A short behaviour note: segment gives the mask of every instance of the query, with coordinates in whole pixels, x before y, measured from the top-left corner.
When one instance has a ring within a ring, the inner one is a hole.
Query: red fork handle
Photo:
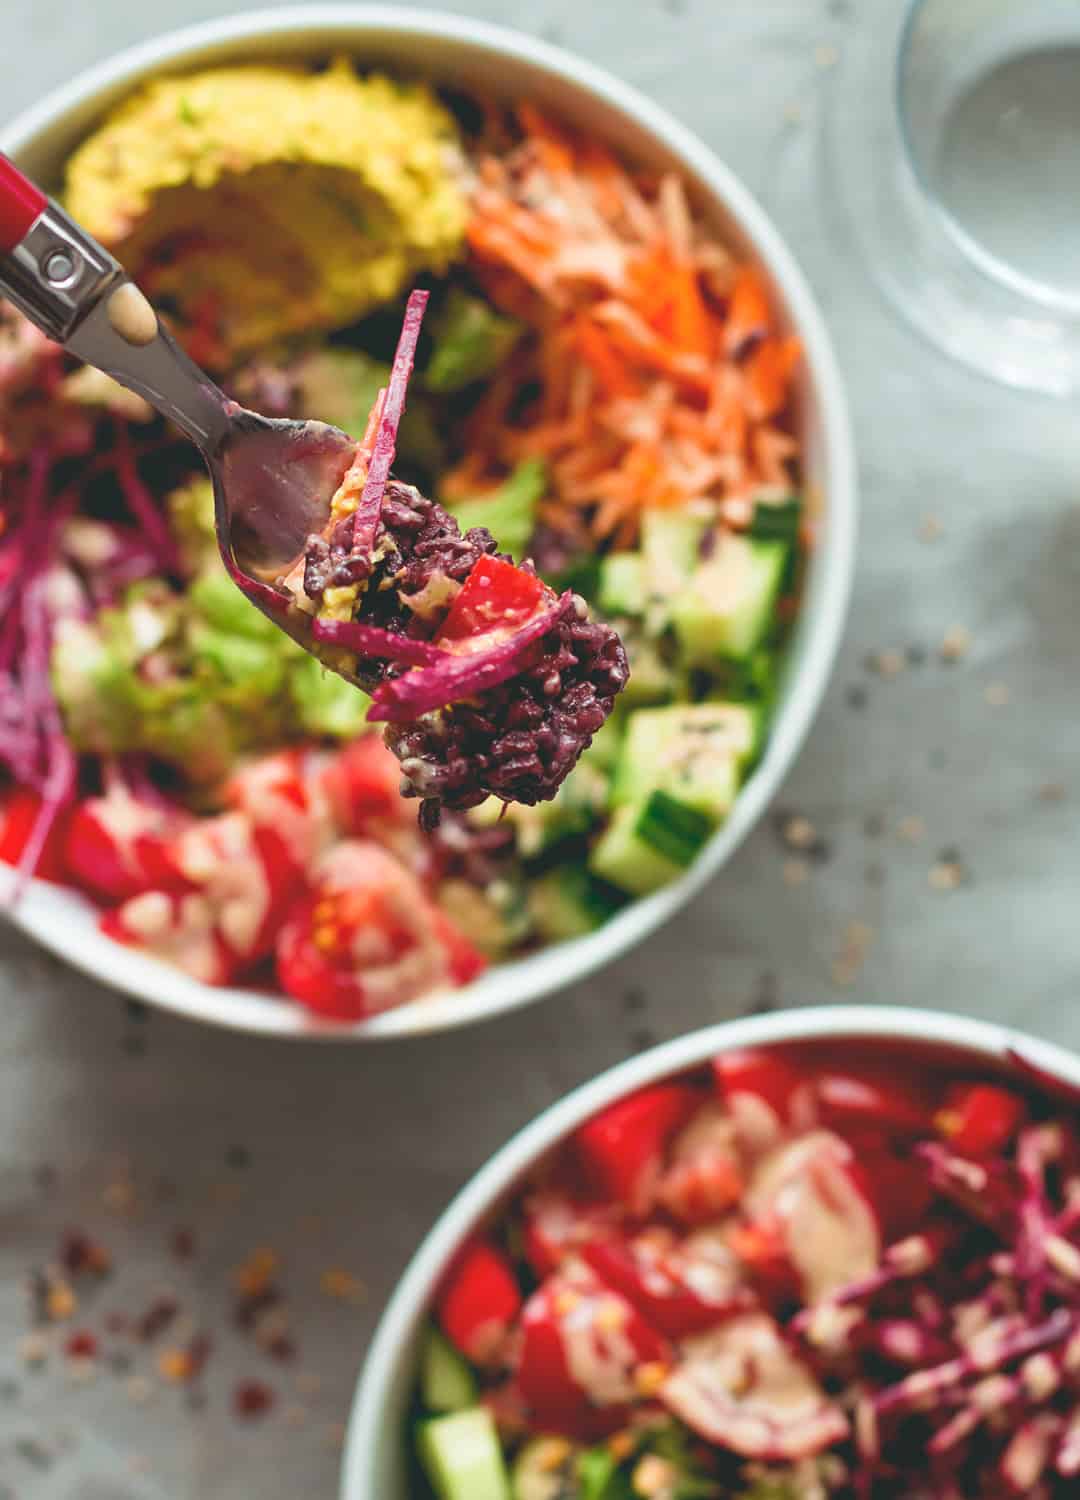
[[[47,205],[46,195],[17,169],[7,157],[0,153],[0,254],[8,254],[18,246]]]

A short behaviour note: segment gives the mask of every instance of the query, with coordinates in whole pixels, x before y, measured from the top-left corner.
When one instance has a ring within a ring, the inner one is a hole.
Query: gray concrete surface
[[[849,256],[829,210],[818,132],[844,31],[859,22],[858,0],[643,0],[632,5],[458,3],[461,9],[522,24],[582,52],[652,93],[718,149],[764,198],[806,267],[830,319],[850,384],[861,453],[864,514],[853,616],[828,701],[782,799],[814,822],[829,848],[801,884],[772,826],[763,825],[713,887],[662,935],[594,981],[484,1029],[375,1049],[287,1046],[214,1033],[160,1016],[143,1018],[6,930],[0,939],[0,1494],[52,1500],[158,1493],[182,1500],[333,1494],[339,1432],[369,1330],[409,1252],[451,1193],[504,1138],[556,1095],[648,1042],[760,1006],[846,1000],[933,1005],[1014,1023],[1080,1045],[1077,817],[1080,717],[1076,714],[1080,594],[1080,425],[1070,408],[1011,395],[949,366],[892,321]],[[166,1282],[196,1324],[218,1329],[204,1410],[155,1376],[155,1358],[191,1331],[176,1323],[127,1370],[104,1364],[94,1381],[76,1381],[55,1353],[38,1373],[24,1363],[22,1273],[51,1255],[60,1229],[86,1226],[113,1250],[115,1269],[84,1318],[98,1328],[107,1309],[138,1313]],[[215,14],[221,0],[4,1],[0,109],[11,113],[88,63],[170,24]],[[229,1325],[229,1268],[263,1244],[278,1251],[299,1355],[278,1365]],[[277,1391],[277,1407],[260,1423],[238,1424],[228,1410],[234,1381],[257,1374]],[[330,1298],[319,1279],[337,1267],[365,1283],[367,1300]],[[944,666],[938,646],[955,625],[971,631],[966,659]],[[182,1265],[169,1253],[170,1234],[193,1224],[201,1253]],[[965,872],[956,889],[937,889],[940,862]]]

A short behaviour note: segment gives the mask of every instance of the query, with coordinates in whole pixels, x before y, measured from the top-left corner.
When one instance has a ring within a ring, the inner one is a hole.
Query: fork
[[[218,543],[229,575],[258,608],[306,649],[317,655],[307,614],[290,607],[290,596],[272,583],[291,570],[311,534],[323,531],[329,519],[330,503],[358,448],[355,439],[323,422],[266,418],[231,401],[173,340],[149,302],[115,259],[6,157],[0,153],[0,291],[50,339],[136,393],[177,426],[199,448],[212,480]]]

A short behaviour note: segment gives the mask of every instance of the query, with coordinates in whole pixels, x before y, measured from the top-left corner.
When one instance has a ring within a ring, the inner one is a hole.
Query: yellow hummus
[[[151,82],[118,108],[69,160],[65,200],[73,215],[109,247],[182,328],[194,331],[198,356],[222,365],[286,336],[341,327],[399,293],[420,270],[443,270],[461,249],[467,216],[463,157],[455,121],[427,88],[378,76],[359,77],[343,58],[322,72],[276,64],[221,68]]]

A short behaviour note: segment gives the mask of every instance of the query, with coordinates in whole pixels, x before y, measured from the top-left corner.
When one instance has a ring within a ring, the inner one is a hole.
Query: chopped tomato
[[[76,807],[69,821],[64,841],[63,858],[68,873],[83,890],[102,902],[119,903],[143,891],[174,885],[168,854],[168,841],[190,822],[190,815],[176,805],[152,803],[136,797],[123,785],[111,787],[104,796],[89,798]]]
[[[605,1197],[622,1203],[635,1213],[647,1209],[662,1172],[666,1149],[678,1131],[705,1099],[698,1089],[675,1082],[646,1089],[613,1104],[578,1129],[574,1139],[575,1150],[593,1187]]]
[[[336,826],[349,837],[370,833],[373,827],[388,822],[414,824],[415,812],[401,794],[401,772],[400,763],[378,734],[365,734],[331,757],[320,777]]]
[[[739,1156],[737,1127],[729,1112],[719,1102],[709,1101],[698,1110],[672,1144],[670,1164],[665,1169],[656,1190],[656,1201],[683,1224],[701,1224],[714,1220],[731,1208],[741,1197],[744,1186],[744,1175]]]
[[[207,985],[229,984],[236,975],[236,960],[217,931],[213,909],[204,896],[192,891],[153,890],[141,893],[102,915],[100,925],[102,931],[117,942],[143,950],[151,956],[171,964]]]
[[[786,1130],[795,1124],[809,1125],[813,1118],[809,1075],[778,1052],[770,1050],[744,1050],[724,1054],[714,1060],[713,1071],[716,1087],[730,1111],[743,1144],[752,1151],[761,1151],[775,1144]]]
[[[552,594],[537,575],[495,557],[483,556],[474,565],[450,609],[437,638],[440,644],[469,641],[501,629],[516,629],[531,619]]]
[[[890,1132],[904,1137],[925,1134],[932,1112],[931,1103],[926,1093],[917,1087],[881,1070],[862,1069],[857,1073],[828,1072],[815,1076],[814,1091],[819,1123],[842,1134],[866,1130]]]
[[[660,1231],[622,1240],[613,1236],[591,1240],[580,1253],[601,1282],[627,1299],[655,1330],[671,1339],[679,1339],[703,1330],[744,1308],[753,1300],[735,1255],[723,1244],[712,1245],[709,1256],[694,1251],[693,1240],[680,1244],[674,1236]]]
[[[583,1203],[568,1194],[555,1189],[549,1189],[529,1196],[523,1207],[523,1232],[525,1256],[537,1277],[542,1279],[556,1270],[565,1258],[609,1229],[613,1221],[612,1211],[607,1206]]]
[[[334,845],[314,866],[312,887],[297,900],[278,933],[276,947],[278,976],[286,992],[321,1016],[354,1021],[407,1001],[451,980],[464,966],[461,949],[449,953],[445,940],[446,929],[418,879],[380,845],[362,839]]]
[[[851,1164],[852,1175],[875,1213],[883,1240],[891,1243],[923,1228],[934,1200],[935,1194],[925,1164],[919,1159],[900,1154],[887,1140],[876,1145],[867,1138],[860,1138],[857,1160]]]
[[[42,808],[42,797],[30,788],[16,787],[6,793],[0,805],[0,861],[10,865],[17,865],[34,829]],[[66,876],[63,858],[63,848],[67,814],[61,813],[54,822],[46,838],[32,873],[37,878],[57,883],[64,883]]]
[[[955,1150],[965,1155],[977,1157],[997,1154],[1007,1146],[1026,1119],[1027,1109],[1023,1099],[1010,1090],[990,1084],[961,1082],[952,1084],[947,1091],[943,1107],[934,1118],[934,1125]]]
[[[548,1278],[526,1302],[520,1321],[521,1343],[515,1383],[526,1404],[533,1425],[545,1431],[592,1442],[618,1429],[626,1420],[628,1409],[663,1372],[671,1354],[666,1342],[619,1293],[604,1285],[581,1263]]]
[[[332,830],[332,822],[322,775],[323,757],[305,750],[293,749],[263,757],[243,767],[231,776],[225,788],[225,800],[230,807],[245,814],[256,829],[272,831],[283,846],[282,857],[299,867],[307,864],[328,843]]]
[[[749,1221],[732,1226],[728,1232],[728,1242],[733,1252],[744,1266],[749,1277],[764,1302],[772,1308],[785,1307],[798,1303],[800,1289],[800,1278],[789,1252],[787,1236],[783,1224],[774,1214],[764,1214]]]
[[[497,1363],[504,1350],[510,1329],[522,1306],[522,1298],[511,1264],[502,1251],[489,1241],[481,1239],[469,1243],[456,1259],[445,1281],[437,1301],[438,1318],[447,1338],[472,1362],[482,1365]]]
[[[488,967],[488,959],[454,924],[440,908],[432,904],[429,909],[430,920],[435,933],[445,952],[448,961],[450,978],[456,986],[463,986],[479,976]]]

